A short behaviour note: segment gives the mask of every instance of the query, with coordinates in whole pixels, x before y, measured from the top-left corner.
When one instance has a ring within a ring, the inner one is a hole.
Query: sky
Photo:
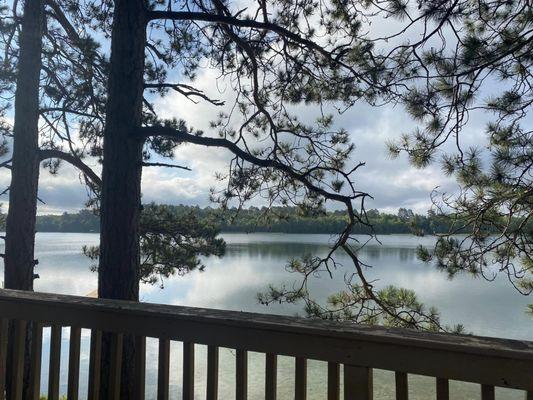
[[[401,106],[372,107],[362,103],[358,103],[343,114],[336,117],[336,123],[346,129],[356,147],[352,157],[353,163],[366,162],[365,166],[356,172],[355,181],[357,188],[370,194],[374,199],[366,203],[367,209],[374,208],[388,212],[396,212],[401,206],[423,214],[431,207],[431,192],[437,188],[442,192],[454,192],[458,187],[453,178],[445,176],[437,163],[421,170],[412,167],[404,155],[392,160],[387,153],[386,142],[398,138],[402,133],[409,132],[414,126],[413,122]],[[143,202],[149,202],[206,206],[213,205],[209,200],[209,189],[219,184],[214,177],[216,172],[225,172],[231,155],[223,149],[209,149],[193,145],[183,145],[177,149],[173,163],[190,167],[191,171],[167,168],[147,167],[143,169],[142,186]],[[59,174],[52,176],[42,168],[40,178],[39,197],[43,202],[38,205],[38,214],[75,212],[83,208],[88,196],[79,174],[73,167],[63,163]],[[190,126],[209,131],[208,122],[213,119],[218,109],[206,104],[196,104],[176,93],[170,93],[154,102],[163,118],[174,117],[186,119]],[[231,92],[213,88],[214,71],[202,70],[196,80],[195,85],[215,97],[231,103]],[[484,121],[472,120],[462,135],[464,144],[479,144],[485,140]],[[295,111],[304,122],[312,122],[317,116],[312,110],[303,107]],[[8,170],[2,169],[0,173],[0,187],[8,187],[10,175]],[[5,194],[0,200],[5,211],[9,205]],[[86,160],[97,172],[100,168],[95,160]]]
[[[445,176],[437,163],[421,170],[412,167],[404,155],[392,160],[387,153],[386,142],[399,138],[401,134],[412,131],[415,125],[401,106],[372,107],[363,103],[358,103],[336,118],[336,125],[347,129],[356,148],[352,156],[352,163],[365,162],[365,166],[356,172],[355,181],[357,189],[368,193],[374,198],[366,203],[366,208],[395,213],[400,207],[409,208],[416,212],[424,214],[431,206],[431,192],[437,188],[441,192],[453,192],[457,190],[457,185],[453,178]],[[192,145],[183,145],[177,149],[173,162],[189,167],[192,171],[152,167],[144,167],[142,182],[143,202],[207,206],[212,205],[209,200],[209,188],[220,184],[215,180],[215,172],[226,172],[230,154],[222,149],[208,149]],[[38,207],[38,214],[74,212],[83,208],[88,196],[79,174],[73,167],[63,164],[58,175],[52,176],[45,170],[41,171],[39,197],[42,201]],[[209,121],[214,120],[219,110],[214,106],[204,103],[195,104],[177,93],[171,92],[167,96],[155,100],[155,107],[163,118],[173,117],[185,119],[190,126],[209,132]],[[214,85],[217,74],[211,69],[201,69],[193,85],[214,98],[225,100],[227,104],[232,104],[233,92],[222,84]],[[478,145],[486,140],[484,130],[486,119],[473,117],[462,133],[462,146]],[[318,117],[315,109],[301,106],[294,111],[304,123],[311,123]],[[0,173],[1,190],[9,185],[10,176],[8,170],[2,169]],[[7,194],[0,198],[4,213],[8,206]],[[101,170],[95,160],[86,160],[97,171]],[[390,28],[391,24],[384,24],[382,29]]]
[[[411,166],[404,155],[392,160],[387,154],[386,141],[398,138],[412,123],[402,107],[373,108],[358,104],[341,116],[339,123],[348,130],[350,137],[356,148],[352,157],[352,162],[366,162],[365,166],[356,172],[355,181],[357,188],[368,193],[375,198],[367,203],[367,209],[372,208],[395,213],[399,207],[410,208],[419,213],[425,213],[431,205],[430,193],[435,189],[446,192],[454,192],[458,187],[453,178],[447,177],[436,164],[423,169],[417,169]],[[148,167],[143,168],[142,186],[143,202],[149,202],[206,206],[212,205],[209,200],[209,189],[219,184],[215,178],[215,171],[226,171],[230,154],[222,149],[212,149],[191,145],[184,145],[179,147],[172,162],[189,167],[192,171],[186,171],[168,168]],[[52,176],[42,168],[40,178],[39,197],[44,203],[39,204],[39,214],[74,212],[82,208],[87,198],[87,193],[78,172],[71,166],[63,163],[59,174]],[[163,116],[186,117],[191,125],[200,128],[206,123],[208,112],[203,105],[196,105],[175,95],[171,94],[156,103]],[[468,138],[473,142],[484,140],[483,128],[469,126]],[[10,178],[5,168],[0,174],[0,186],[7,187]],[[97,163],[93,160],[88,160],[95,170],[99,170]],[[7,208],[7,195],[0,200]]]

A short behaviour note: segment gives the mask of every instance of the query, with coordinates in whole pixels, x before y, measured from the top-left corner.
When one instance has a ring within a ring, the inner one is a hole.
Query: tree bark
[[[5,287],[10,289],[33,290],[34,258],[34,247],[39,169],[38,146],[39,92],[39,81],[41,65],[42,29],[44,14],[43,4],[42,0],[26,0],[24,7],[24,13],[20,38],[20,52],[18,66],[17,84],[15,97],[12,168],[9,196],[9,208],[6,223],[5,268]]]
[[[146,37],[146,20],[143,0],[116,0],[114,8],[114,21],[113,21],[106,121],[104,132],[104,146],[101,199],[101,228],[98,289],[99,297],[139,301],[140,250],[139,245],[139,231],[141,200],[142,141],[137,137],[136,131],[141,125],[143,90],[144,56]],[[133,398],[134,340],[125,336],[124,343],[121,394],[121,398]],[[108,395],[109,341],[104,339],[101,398],[105,399]]]
[[[9,208],[6,223],[6,232],[4,266],[4,287],[10,289],[33,290],[35,258],[34,251],[39,171],[38,142],[39,98],[43,20],[44,16],[43,0],[26,0],[24,6],[20,38],[14,114],[13,148],[10,189],[9,194]],[[31,340],[31,324],[28,324],[25,343],[26,351],[24,367],[24,381],[28,383]],[[8,352],[8,370],[1,373],[7,373],[6,398],[12,397],[11,378],[12,352],[10,348]],[[24,384],[23,398],[29,397],[28,385]],[[13,344],[13,325],[10,329],[10,340]]]

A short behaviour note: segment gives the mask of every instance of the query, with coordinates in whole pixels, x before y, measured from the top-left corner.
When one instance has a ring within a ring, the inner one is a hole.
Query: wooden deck
[[[207,391],[204,398],[217,400],[218,372],[218,347],[236,348],[236,399],[247,399],[247,351],[265,353],[265,400],[276,400],[277,370],[277,355],[295,357],[295,400],[306,399],[306,359],[328,361],[328,377],[327,400],[340,399],[340,365],[344,364],[344,399],[371,400],[373,396],[372,369],[396,371],[396,399],[408,400],[408,373],[435,377],[437,400],[448,400],[450,379],[480,384],[480,399],[485,400],[495,399],[495,386],[525,390],[527,400],[533,400],[533,342],[471,336],[427,333],[401,329],[389,329],[281,316],[119,301],[60,295],[0,290],[0,370],[5,372],[8,320],[15,320],[15,343],[9,344],[15,351],[15,368],[23,368],[25,324],[31,320],[33,329],[31,382],[37,393],[40,382],[40,360],[43,326],[52,326],[48,394],[50,400],[57,399],[59,394],[59,356],[62,326],[71,326],[69,364],[68,399],[77,399],[79,380],[80,332],[82,328],[92,329],[89,386],[89,399],[95,399],[99,384],[100,347],[102,332],[113,333],[116,355],[113,373],[109,376],[111,387],[116,388],[120,378],[120,348],[124,334],[134,334],[139,348],[144,349],[146,337],[159,338],[158,399],[169,398],[169,341],[183,341],[183,399],[194,399],[194,343],[208,345]],[[13,385],[21,392],[22,374],[14,374]],[[144,379],[140,379],[136,397],[141,400],[144,395]],[[0,375],[0,400],[4,395],[5,373]],[[145,377],[142,366],[136,376]],[[109,398],[119,398],[113,392]]]

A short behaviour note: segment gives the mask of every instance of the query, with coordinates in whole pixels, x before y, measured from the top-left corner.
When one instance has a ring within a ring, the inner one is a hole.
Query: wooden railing
[[[448,400],[450,379],[480,384],[481,400],[495,399],[495,386],[525,390],[527,400],[533,400],[533,342],[418,332],[279,316],[97,299],[59,295],[0,290],[0,398],[4,398],[5,368],[9,320],[15,332],[13,343],[8,344],[13,352],[13,369],[19,373],[12,374],[13,399],[19,399],[22,391],[22,368],[24,357],[24,339],[27,323],[32,322],[32,344],[30,372],[30,385],[36,400],[40,389],[42,337],[43,326],[51,326],[48,400],[59,399],[59,382],[61,327],[71,327],[68,369],[68,399],[78,399],[81,329],[91,329],[91,341],[88,392],[88,399],[97,399],[100,385],[99,363],[102,332],[112,333],[112,356],[108,398],[119,399],[122,340],[124,334],[134,334],[137,342],[136,398],[143,399],[145,391],[145,359],[146,337],[159,338],[158,385],[157,397],[164,400],[169,398],[169,365],[170,341],[183,341],[183,400],[194,399],[194,344],[207,345],[207,400],[216,400],[218,395],[219,347],[236,348],[236,399],[247,399],[247,353],[251,351],[265,353],[265,400],[276,400],[277,386],[277,355],[295,357],[295,400],[305,400],[307,390],[307,359],[327,361],[327,400],[340,399],[341,364],[343,364],[344,399],[369,400],[373,398],[373,368],[395,371],[396,399],[408,400],[408,373],[435,377],[437,400]]]

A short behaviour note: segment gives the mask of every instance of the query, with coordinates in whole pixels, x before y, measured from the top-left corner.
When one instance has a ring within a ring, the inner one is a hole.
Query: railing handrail
[[[423,332],[411,330],[364,326],[347,323],[283,316],[123,301],[54,294],[5,290],[0,290],[0,317],[87,328],[212,345],[354,365],[390,370],[527,390],[533,390],[533,342],[496,338]]]

